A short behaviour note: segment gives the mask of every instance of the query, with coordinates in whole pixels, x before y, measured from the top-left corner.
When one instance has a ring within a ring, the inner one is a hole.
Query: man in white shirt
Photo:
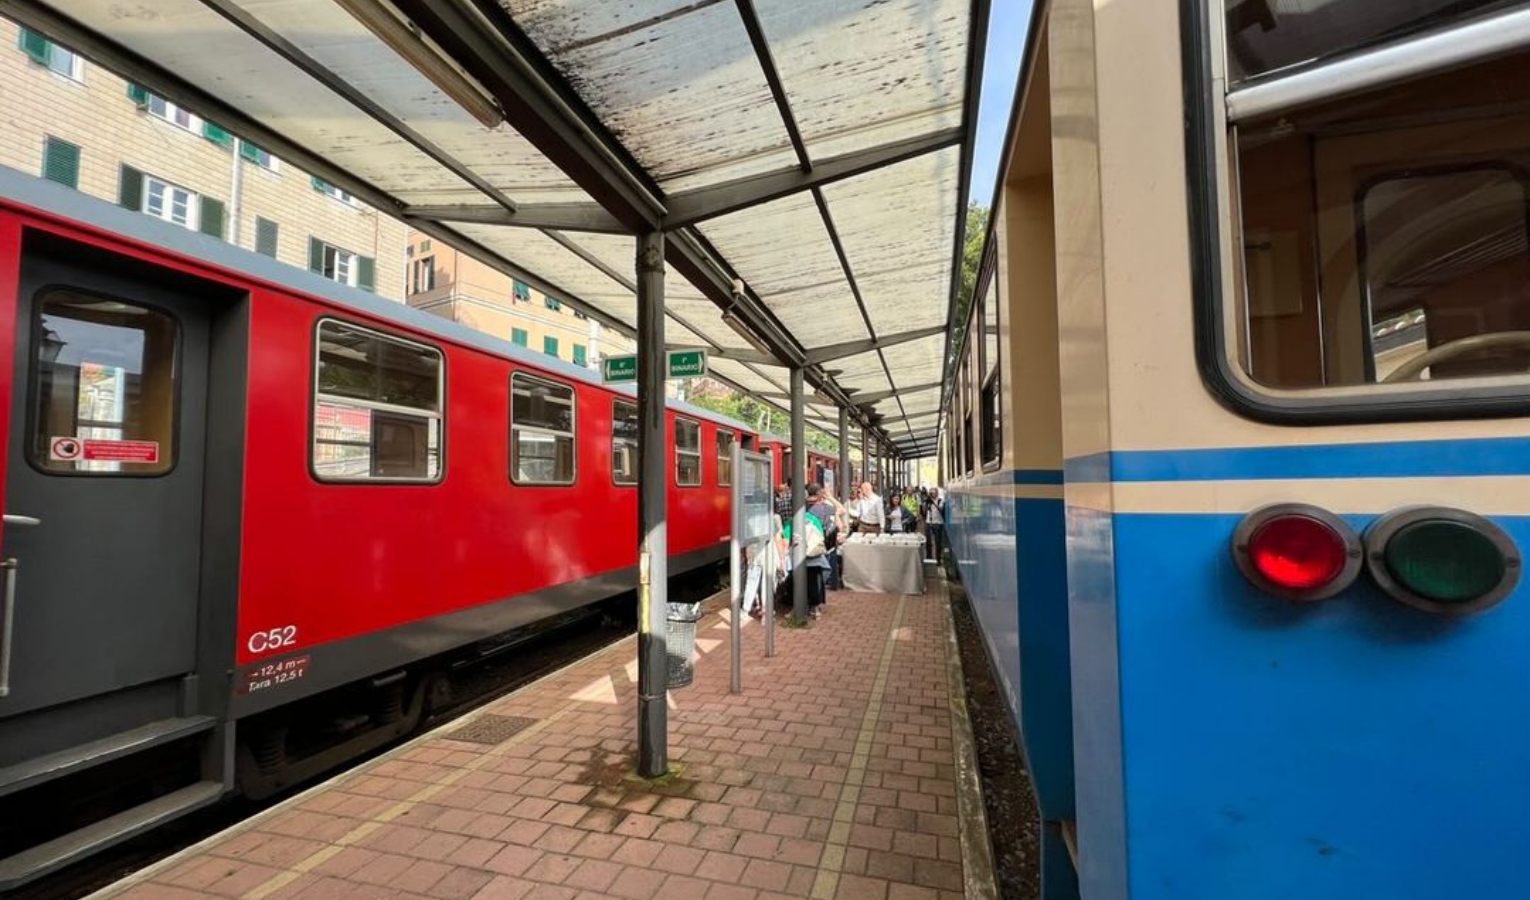
[[[869,534],[881,534],[884,523],[884,508],[882,498],[875,493],[870,482],[864,482],[860,485],[859,498],[854,503],[854,509],[859,522],[859,532]]]

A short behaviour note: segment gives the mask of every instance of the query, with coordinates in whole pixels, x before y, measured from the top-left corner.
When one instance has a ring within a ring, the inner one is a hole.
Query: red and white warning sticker
[[[53,461],[97,461],[143,463],[159,463],[159,443],[154,441],[128,440],[109,440],[58,436],[50,439],[49,458]]]

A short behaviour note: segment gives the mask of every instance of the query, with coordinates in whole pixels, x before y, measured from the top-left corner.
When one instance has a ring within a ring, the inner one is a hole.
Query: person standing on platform
[[[925,511],[925,519],[927,538],[925,552],[934,559],[926,560],[941,563],[944,544],[944,522],[945,502],[940,490],[937,486],[931,490],[931,495]]]
[[[806,559],[810,616],[819,617],[821,607],[826,603],[825,583],[832,573],[832,552],[838,538],[836,513],[833,505],[826,501],[821,485],[815,483],[807,485],[806,512],[816,519],[825,539],[825,552],[822,556]]]
[[[778,485],[774,501],[774,513],[781,517],[783,522],[789,521],[792,515],[790,486],[785,483]]]
[[[859,532],[867,534],[879,534],[883,531],[884,515],[883,499],[875,493],[869,480],[860,485],[860,495],[855,505],[856,514],[860,523]]]

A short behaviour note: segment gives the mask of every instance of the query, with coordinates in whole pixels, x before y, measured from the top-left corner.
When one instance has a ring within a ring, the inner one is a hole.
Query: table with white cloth
[[[841,580],[845,591],[900,594],[925,594],[923,535],[868,535],[856,534],[840,545],[842,570]]]

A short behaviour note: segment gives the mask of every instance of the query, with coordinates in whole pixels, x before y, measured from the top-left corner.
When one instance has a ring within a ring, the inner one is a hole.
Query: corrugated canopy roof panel
[[[409,205],[446,205],[483,202],[484,193],[229,19],[199,0],[159,0],[130,4],[101,3],[96,0],[54,0],[48,5],[166,69]],[[589,196],[512,128],[486,128],[336,4],[290,0],[225,0],[227,6],[270,34],[287,42],[518,202],[590,202]]]
[[[941,379],[946,335],[906,336],[946,325],[975,114],[970,107],[989,0],[371,0],[136,0],[18,0],[7,13],[46,33],[50,14],[55,27],[102,38],[91,57],[200,101],[282,149],[440,235],[461,234],[486,261],[545,285],[628,330],[636,325],[634,240],[630,235],[603,233],[642,225],[676,230],[666,286],[667,343],[735,352],[746,360],[715,358],[714,371],[747,390],[780,395],[788,381],[786,370],[758,362],[761,345],[823,367],[829,394],[854,398],[895,393],[872,404],[889,439],[907,442],[926,422],[902,422],[938,405],[939,391],[909,391]],[[720,317],[735,275],[747,287],[745,318],[770,331],[746,339]],[[466,93],[497,104],[511,120],[489,128],[495,112],[463,99]],[[836,425],[836,413],[818,399],[809,412],[815,424]]]

